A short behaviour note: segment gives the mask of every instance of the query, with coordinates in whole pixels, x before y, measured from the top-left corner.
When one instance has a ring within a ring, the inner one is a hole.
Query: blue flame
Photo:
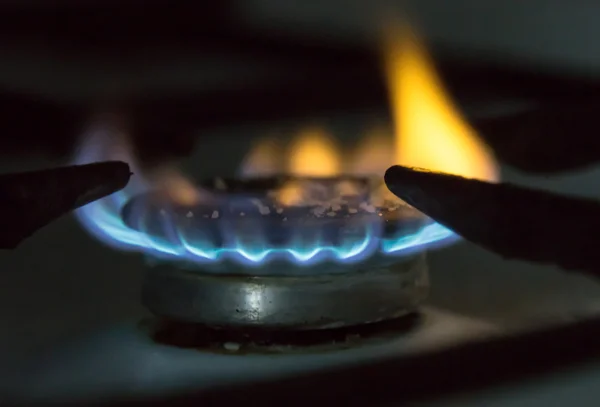
[[[456,239],[456,235],[450,230],[438,224],[430,224],[413,234],[403,236],[396,239],[381,239],[374,229],[366,231],[363,237],[350,244],[335,246],[320,245],[318,241],[310,245],[298,245],[294,247],[278,248],[250,247],[239,242],[228,247],[217,248],[187,239],[180,233],[173,239],[166,241],[132,229],[125,225],[120,216],[120,210],[129,198],[127,192],[120,192],[101,200],[88,204],[75,212],[78,219],[88,232],[103,242],[118,249],[140,251],[162,259],[172,258],[200,263],[218,262],[227,258],[248,265],[259,265],[274,258],[284,258],[296,263],[309,265],[327,259],[342,262],[355,262],[379,252],[389,255],[400,255],[440,245],[448,244]]]
[[[167,241],[128,227],[121,219],[121,210],[131,197],[147,189],[143,179],[132,179],[130,184],[123,190],[103,199],[91,203],[77,210],[76,217],[88,232],[102,242],[116,249],[130,251],[140,251],[158,259],[174,259],[202,263],[214,263],[229,259],[248,265],[260,265],[275,258],[286,259],[295,263],[309,265],[326,259],[345,263],[359,261],[377,253],[388,255],[402,255],[434,246],[446,245],[456,240],[458,236],[450,230],[436,223],[425,226],[415,233],[392,239],[384,239],[375,227],[366,230],[363,237],[339,246],[327,246],[315,241],[310,244],[298,244],[283,248],[261,247],[257,241],[258,248],[235,240],[222,247],[214,247],[209,244],[191,240],[175,229]],[[97,129],[86,136],[85,143],[79,151],[75,162],[81,164],[108,159],[122,159],[131,163],[131,156],[123,145],[120,151],[102,152],[97,143],[107,146],[105,129]],[[114,149],[116,143],[107,143]]]

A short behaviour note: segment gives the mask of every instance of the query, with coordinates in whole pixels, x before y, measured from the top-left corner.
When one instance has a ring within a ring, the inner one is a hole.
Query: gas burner
[[[382,183],[368,178],[346,176],[327,178],[281,176],[268,178],[241,180],[211,179],[197,187],[200,199],[183,201],[168,191],[156,190],[132,197],[122,209],[121,217],[129,228],[143,233],[157,247],[168,248],[177,255],[176,260],[148,269],[142,295],[144,305],[157,316],[224,329],[249,328],[296,330],[330,329],[390,320],[413,312],[426,295],[428,284],[425,254],[413,252],[400,256],[391,256],[387,248],[434,225],[427,217],[391,195]]]
[[[318,178],[282,176],[278,177],[244,180],[226,180],[219,178],[202,183],[197,190],[198,196],[184,200],[169,190],[156,190],[133,197],[121,210],[121,217],[128,228],[141,232],[147,244],[153,248],[155,257],[173,259],[183,268],[202,268],[203,272],[229,273],[232,266],[237,274],[270,276],[284,274],[293,275],[345,273],[354,270],[352,266],[366,259],[396,254],[440,238],[446,231],[428,218],[392,195],[380,180],[357,177]]]

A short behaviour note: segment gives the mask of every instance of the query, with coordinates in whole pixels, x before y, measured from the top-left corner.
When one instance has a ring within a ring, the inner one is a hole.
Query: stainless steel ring
[[[342,274],[329,274],[298,276],[271,276],[221,275],[178,269],[172,266],[161,266],[149,269],[146,275],[142,290],[142,301],[145,307],[158,316],[185,322],[198,323],[214,327],[235,328],[294,329],[298,330],[334,328],[376,322],[396,318],[413,311],[427,296],[429,284],[425,253],[421,253],[383,265],[367,261],[354,272]]]

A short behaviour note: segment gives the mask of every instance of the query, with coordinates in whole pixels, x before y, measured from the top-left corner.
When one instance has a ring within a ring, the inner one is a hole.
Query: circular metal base
[[[154,315],[184,322],[197,323],[219,328],[306,329],[329,329],[382,321],[399,317],[413,311],[426,297],[429,285],[425,254],[421,253],[410,257],[400,258],[397,262],[383,265],[366,261],[352,273],[297,276],[250,276],[240,273],[219,275],[178,269],[166,266],[149,269],[146,275],[142,291],[142,302]]]

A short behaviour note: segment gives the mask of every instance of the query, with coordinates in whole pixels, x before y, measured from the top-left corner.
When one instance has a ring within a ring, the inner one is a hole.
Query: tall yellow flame
[[[493,156],[471,127],[463,119],[447,95],[425,51],[412,31],[408,27],[396,28],[389,31],[385,44],[385,65],[395,126],[395,160],[396,164],[446,172],[467,177],[493,181],[498,180],[498,170]]]
[[[262,172],[273,172],[274,168],[296,175],[324,177],[338,175],[341,171],[358,175],[383,175],[386,169],[395,164],[422,168],[491,181],[499,180],[497,165],[492,154],[473,129],[463,118],[446,93],[425,50],[411,30],[406,26],[394,25],[392,30],[388,30],[384,43],[385,69],[388,83],[393,122],[393,131],[380,126],[365,132],[363,139],[353,152],[340,152],[329,134],[322,128],[309,127],[299,132],[287,152],[274,147],[273,140],[265,139],[250,153],[244,167],[252,171],[242,171],[244,175],[256,175]],[[289,189],[289,196],[295,198],[297,190]]]

